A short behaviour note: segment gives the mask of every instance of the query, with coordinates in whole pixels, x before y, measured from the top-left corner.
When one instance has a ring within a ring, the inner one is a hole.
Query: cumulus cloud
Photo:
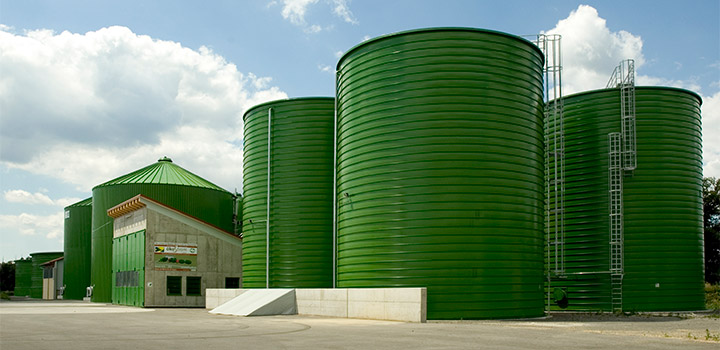
[[[17,215],[0,215],[0,229],[18,232],[22,235],[31,236],[41,235],[49,239],[62,238],[63,234],[64,226],[63,212],[61,211],[54,214],[48,215],[36,215],[24,213]]]
[[[283,0],[283,5],[281,10],[281,14],[283,18],[289,21],[293,24],[303,28],[303,31],[310,34],[332,29],[334,25],[324,27],[318,24],[309,24],[305,18],[311,5],[317,5],[320,0]],[[350,9],[348,0],[326,0],[325,3],[331,5],[333,14],[347,23],[354,24],[359,24],[359,22],[354,16]],[[277,3],[273,1],[268,4],[268,7],[273,6]]]
[[[625,31],[612,32],[607,26],[606,20],[600,17],[596,9],[587,5],[580,5],[576,10],[572,11],[568,17],[559,21],[555,27],[545,32],[547,34],[562,34],[563,74],[563,91],[567,94],[594,89],[604,88],[614,68],[622,59],[635,59],[636,69],[644,64],[645,60],[642,54],[642,38]]]
[[[51,176],[76,185],[79,190],[86,191],[95,185],[152,162],[165,154],[181,161],[180,165],[200,174],[207,168],[208,179],[226,187],[237,186],[241,180],[242,168],[241,164],[242,112],[256,103],[288,97],[279,88],[270,86],[272,79],[239,72],[236,66],[203,46],[195,51],[175,42],[158,40],[133,33],[129,28],[116,26],[82,34],[64,32],[57,34],[48,30],[34,30],[18,35],[0,29],[0,66],[4,67],[0,80],[0,109],[4,112],[0,124],[0,161],[8,167]]]

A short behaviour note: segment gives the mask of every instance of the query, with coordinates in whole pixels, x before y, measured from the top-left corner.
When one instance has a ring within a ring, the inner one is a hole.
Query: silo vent
[[[172,159],[166,156],[165,156],[162,158],[158,159],[158,162],[168,162],[172,163]]]

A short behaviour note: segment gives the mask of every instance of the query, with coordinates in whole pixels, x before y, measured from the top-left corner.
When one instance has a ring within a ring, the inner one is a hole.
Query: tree
[[[13,291],[15,286],[15,264],[11,260],[7,262],[2,262],[0,265],[0,291]]]
[[[703,220],[704,228],[705,262],[705,281],[712,284],[717,284],[720,280],[720,178],[708,177],[710,178],[703,178],[703,208],[704,216]]]

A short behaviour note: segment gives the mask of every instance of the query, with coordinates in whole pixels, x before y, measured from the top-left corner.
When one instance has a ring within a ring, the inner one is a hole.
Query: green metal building
[[[551,281],[552,290],[561,289],[568,296],[563,307],[569,310],[609,311],[620,307],[625,311],[657,311],[696,310],[704,308],[703,275],[702,143],[701,136],[700,97],[693,93],[682,89],[659,87],[636,87],[635,92],[636,148],[637,168],[632,171],[625,171],[622,176],[622,192],[623,256],[624,272],[621,283],[611,281],[609,169],[611,152],[608,134],[621,132],[620,89],[606,89],[580,93],[564,97],[565,160],[565,238],[564,251],[565,273]],[[613,287],[619,294],[613,299]]]
[[[342,288],[371,287],[427,287],[427,319],[462,319],[532,317],[543,316],[543,247],[544,169],[542,52],[532,42],[504,33],[470,28],[430,28],[392,34],[366,41],[348,51],[337,65],[337,286]]]
[[[43,268],[41,265],[47,262],[63,256],[63,252],[39,252],[35,253],[30,253],[32,261],[30,277],[31,281],[30,288],[30,297],[39,299],[43,297]]]
[[[82,300],[86,295],[86,290],[91,284],[90,272],[91,260],[91,237],[92,215],[92,197],[65,207],[64,222],[64,272],[63,279],[65,286],[63,294],[63,299],[67,299]]]
[[[112,247],[113,233],[112,218],[108,216],[107,210],[114,206],[140,194],[159,201],[228,232],[233,232],[233,194],[190,172],[173,163],[171,159],[164,157],[157,162],[141,169],[99,185],[93,188],[92,207],[92,233],[91,278],[93,289],[92,302],[111,302],[112,284]]]
[[[243,201],[243,287],[248,288],[327,288],[332,287],[333,177],[333,136],[334,98],[318,97],[273,101],[256,106],[247,111],[244,116],[245,137],[244,152]]]

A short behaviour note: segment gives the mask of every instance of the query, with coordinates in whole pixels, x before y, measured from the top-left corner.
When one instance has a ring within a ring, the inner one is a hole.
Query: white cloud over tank
[[[564,94],[568,94],[595,89],[604,88],[614,68],[622,59],[635,59],[636,68],[642,66],[645,60],[642,53],[643,43],[641,37],[622,30],[615,32],[611,31],[607,26],[606,20],[600,17],[596,9],[587,5],[580,5],[576,10],[572,11],[568,17],[559,21],[554,28],[544,32],[548,34],[560,34],[562,38],[563,72],[563,86]]]
[[[75,184],[82,190],[88,190],[94,185],[153,162],[161,156],[168,155],[176,159],[188,159],[180,165],[199,173],[208,168],[208,179],[226,187],[240,184],[242,173],[240,141],[242,137],[242,112],[254,104],[287,97],[279,88],[270,86],[270,78],[241,73],[236,66],[205,47],[194,50],[175,42],[159,40],[134,33],[129,28],[116,26],[81,34],[63,32],[58,34],[48,30],[32,30],[22,34],[13,33],[11,28],[0,28],[0,66],[4,67],[0,80],[0,108],[4,111],[0,123],[0,161],[9,167],[51,176]]]

